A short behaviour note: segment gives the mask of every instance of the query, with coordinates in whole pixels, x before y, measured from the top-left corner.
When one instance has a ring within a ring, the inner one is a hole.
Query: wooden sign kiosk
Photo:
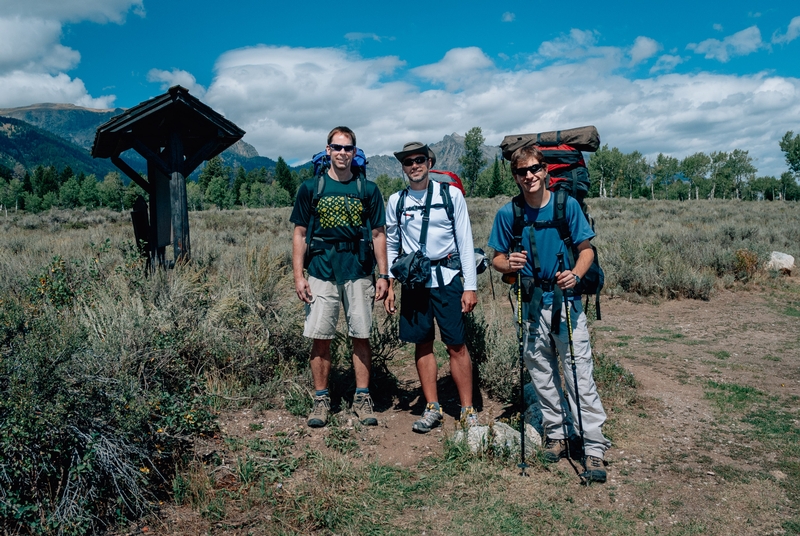
[[[138,200],[132,215],[137,244],[144,242],[149,265],[155,260],[165,266],[165,247],[172,242],[175,262],[188,260],[191,250],[190,246],[186,189],[186,178],[204,161],[211,159],[242,138],[245,132],[190,94],[188,90],[180,86],[173,86],[166,93],[143,102],[98,127],[91,153],[94,158],[108,158],[126,175],[149,194],[149,210],[143,199]],[[120,158],[121,153],[132,148],[147,161],[147,179],[142,177]]]

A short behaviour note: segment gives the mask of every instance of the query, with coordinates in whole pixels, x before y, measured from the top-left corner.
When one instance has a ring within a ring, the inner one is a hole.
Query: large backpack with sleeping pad
[[[582,152],[596,152],[600,146],[600,137],[594,125],[572,129],[529,134],[518,134],[505,136],[501,144],[502,153],[504,158],[509,161],[516,150],[522,147],[535,146],[541,150],[550,176],[548,187],[551,191],[565,190],[580,203],[582,209],[585,215],[587,210],[584,200],[588,192],[590,184],[590,178]],[[587,214],[587,220],[592,223],[591,219]]]
[[[600,136],[595,126],[587,126],[571,129],[528,134],[506,135],[501,143],[502,156],[509,161],[516,150],[522,147],[535,146],[541,151],[548,168],[550,178],[548,189],[552,191],[554,196],[554,219],[549,222],[524,222],[524,200],[520,194],[513,199],[514,215],[513,233],[516,244],[521,244],[521,234],[525,226],[532,225],[537,228],[553,227],[557,229],[561,238],[565,242],[568,255],[570,268],[574,266],[577,253],[571,239],[568,222],[566,218],[566,200],[569,195],[577,200],[588,223],[595,231],[595,222],[588,212],[584,200],[590,187],[590,177],[582,152],[595,152],[600,146]],[[587,309],[590,294],[595,294],[596,318],[601,319],[599,295],[604,284],[604,274],[600,266],[596,247],[592,245],[594,259],[590,268],[576,288],[576,292],[587,296]]]

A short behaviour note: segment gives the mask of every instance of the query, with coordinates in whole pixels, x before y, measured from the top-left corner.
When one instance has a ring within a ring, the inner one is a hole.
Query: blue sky
[[[44,102],[65,102],[97,108],[130,107],[179,83],[247,131],[245,139],[263,155],[300,163],[322,147],[328,130],[339,123],[353,127],[366,154],[387,154],[411,140],[435,143],[445,135],[480,125],[489,144],[498,144],[505,135],[596,124],[603,142],[627,152],[637,149],[653,160],[660,151],[680,158],[695,152],[749,150],[761,174],[778,175],[787,169],[777,142],[787,130],[800,131],[800,4],[781,0],[759,6],[739,1],[647,3],[638,1],[547,4],[512,2],[434,2],[404,7],[395,3],[359,2],[303,2],[144,0],[0,0],[0,108]]]

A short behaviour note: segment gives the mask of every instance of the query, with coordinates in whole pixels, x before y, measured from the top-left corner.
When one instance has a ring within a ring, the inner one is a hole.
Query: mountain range
[[[68,163],[75,172],[93,173],[100,177],[116,168],[107,160],[92,158],[90,154],[97,127],[126,110],[121,108],[100,110],[85,108],[69,104],[53,104],[45,103],[16,108],[0,109],[0,164],[10,169],[19,164],[30,170],[39,165],[55,165],[61,169]],[[230,167],[242,166],[246,171],[258,168],[274,169],[276,161],[260,155],[252,145],[240,140],[221,154],[223,162]],[[460,173],[462,169],[459,159],[465,153],[463,136],[454,133],[430,145],[437,156],[436,168]],[[402,166],[393,156],[385,155],[368,156],[368,177],[373,180],[381,174],[386,174],[391,177],[402,177]],[[127,151],[121,157],[135,169],[143,172],[146,168],[146,161],[135,151]],[[500,151],[498,147],[481,146],[488,165]],[[308,167],[307,163],[293,169]]]

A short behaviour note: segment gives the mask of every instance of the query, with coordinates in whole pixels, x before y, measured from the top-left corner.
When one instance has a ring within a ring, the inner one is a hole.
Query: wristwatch
[[[391,277],[387,274],[378,274],[377,277],[378,279],[382,279],[389,280],[390,278]]]
[[[574,274],[573,273],[575,280],[575,285],[577,286],[580,282],[581,278],[578,275]]]

